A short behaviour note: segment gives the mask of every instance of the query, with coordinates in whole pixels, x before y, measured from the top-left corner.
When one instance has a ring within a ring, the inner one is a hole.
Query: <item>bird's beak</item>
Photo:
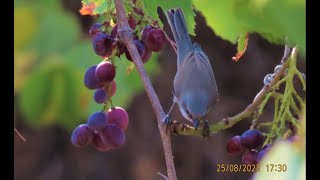
[[[194,121],[193,119],[193,124],[195,128],[196,131],[199,125],[199,123],[200,121],[195,119]]]

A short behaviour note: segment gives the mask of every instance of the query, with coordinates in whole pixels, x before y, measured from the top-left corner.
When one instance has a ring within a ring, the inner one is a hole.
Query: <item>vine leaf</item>
[[[232,57],[232,60],[236,62],[238,62],[245,52],[247,48],[249,38],[249,34],[248,32],[244,35],[245,34],[240,34],[239,38],[237,42],[238,42],[237,47],[237,51],[236,56]]]
[[[82,7],[79,11],[81,15],[90,15],[92,16],[97,15],[101,15],[107,12],[110,7],[111,7],[112,1],[110,0],[82,0]]]
[[[143,0],[144,8],[148,15],[152,17],[153,19],[158,20],[158,24],[162,27],[163,25],[160,20],[157,11],[157,7],[161,7],[165,14],[167,10],[174,8],[182,8],[183,11],[185,16],[187,27],[189,34],[194,35],[195,35],[194,30],[196,22],[194,21],[195,14],[193,10],[192,4],[192,0],[147,0]]]

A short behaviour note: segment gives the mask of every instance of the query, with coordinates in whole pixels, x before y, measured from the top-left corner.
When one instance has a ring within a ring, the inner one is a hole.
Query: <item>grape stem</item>
[[[283,64],[281,70],[276,73],[274,78],[270,83],[270,84],[264,86],[256,96],[251,104],[248,105],[243,111],[236,115],[232,117],[227,117],[217,122],[210,125],[210,134],[214,134],[220,131],[231,127],[236,124],[242,120],[251,116],[255,113],[258,109],[265,101],[264,101],[270,92],[271,92],[276,88],[278,83],[283,76],[290,63],[291,59],[290,57],[289,59],[290,53],[288,53],[288,48],[286,45],[284,56],[282,59]],[[171,130],[174,134],[183,135],[202,136],[202,128],[198,128],[196,131],[194,127],[193,127],[187,124],[181,123],[177,121],[173,121],[172,127],[170,128]],[[291,56],[296,56],[297,50],[296,52],[296,48],[293,48]]]
[[[114,0],[115,4],[117,20],[118,28],[117,32],[120,39],[124,43],[130,54],[132,58],[141,79],[142,79],[144,87],[152,106],[156,116],[161,137],[163,145],[168,177],[169,180],[177,180],[177,178],[174,164],[172,151],[170,138],[170,134],[168,135],[165,130],[163,126],[163,122],[165,121],[166,115],[164,112],[156,93],[147,74],[145,70],[138,51],[136,47],[133,42],[132,30],[128,24],[126,14],[124,7],[123,0]]]

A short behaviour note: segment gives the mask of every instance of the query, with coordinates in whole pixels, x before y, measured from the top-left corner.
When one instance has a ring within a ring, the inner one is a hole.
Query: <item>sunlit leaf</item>
[[[172,8],[182,8],[182,9],[184,13],[188,30],[188,31],[191,35],[195,35],[194,31],[195,25],[195,18],[194,20],[195,15],[192,5],[192,0],[143,0],[144,5],[145,9],[147,12],[153,19],[158,20],[158,21],[162,27],[162,25],[157,12],[157,8],[160,6],[166,15],[166,11]]]
[[[63,124],[64,127],[73,127],[82,119],[86,117],[84,111],[88,104],[88,94],[83,89],[82,79],[80,76],[78,71],[70,66],[57,61],[56,63],[50,63],[45,65],[38,71],[31,74],[21,91],[20,98],[20,108],[28,123],[29,123],[35,127],[39,127],[50,124],[55,123]]]

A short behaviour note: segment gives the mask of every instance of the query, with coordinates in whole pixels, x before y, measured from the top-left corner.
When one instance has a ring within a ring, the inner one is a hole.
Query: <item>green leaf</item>
[[[115,105],[123,107],[127,107],[130,103],[133,97],[138,93],[142,91],[143,91],[143,84],[136,69],[135,69],[129,74],[127,73],[127,69],[130,65],[132,63],[128,61],[124,55],[123,56],[122,54],[121,59],[116,59],[117,74],[116,75],[115,80],[117,84],[117,91],[115,95],[114,95],[112,99],[114,104]],[[157,59],[158,59],[158,55],[157,53],[153,53],[151,59],[144,65],[145,69],[149,76],[149,78],[151,78],[159,71],[159,67]]]
[[[66,13],[49,11],[42,14],[40,20],[38,29],[37,36],[29,42],[27,50],[33,50],[39,53],[39,55],[47,55],[53,53],[59,53],[64,51],[72,46],[78,39],[80,35],[80,30],[81,30],[80,26],[75,18],[69,14]],[[19,26],[16,28],[24,28]]]
[[[80,122],[80,120],[86,117],[84,111],[88,105],[88,92],[84,91],[82,78],[78,71],[70,66],[56,61],[55,63],[46,64],[37,71],[31,74],[21,91],[20,98],[20,108],[28,123],[35,127],[39,127],[54,123],[58,123],[68,128],[72,128]]]
[[[298,150],[295,145],[289,142],[283,141],[274,144],[259,164],[260,168],[260,172],[257,172],[254,176],[256,180],[267,180],[271,179],[292,180],[304,180],[306,175],[306,163],[305,154]],[[284,169],[286,166],[286,171],[279,172],[279,170]]]
[[[160,26],[163,26],[163,24],[161,24],[161,22],[157,13],[157,8],[160,6],[166,15],[166,11],[172,8],[182,8],[184,13],[188,30],[188,31],[191,35],[195,35],[194,31],[195,25],[196,24],[194,19],[195,15],[192,5],[192,0],[143,0],[144,8],[144,9],[153,19],[158,20]]]
[[[238,38],[238,37],[242,32],[246,32],[233,14],[234,8],[233,4],[233,0],[214,1],[210,0],[193,0],[194,5],[196,10],[200,12],[205,18],[208,25],[213,29],[216,34],[220,36],[224,39],[230,41],[231,43],[235,43]]]
[[[106,13],[114,8],[114,4],[113,0],[82,0],[82,7],[80,10],[80,14],[85,15],[92,15],[90,16],[97,15],[102,15]]]
[[[236,43],[238,36],[245,32],[258,33],[268,40],[273,43],[282,44],[288,43],[293,46],[297,45],[305,55],[306,32],[305,29],[306,21],[305,0],[263,0],[265,1],[257,0],[230,0],[220,1],[198,0],[193,0],[194,6],[205,18],[207,23],[214,31],[218,35],[232,43]]]
[[[19,6],[14,8],[14,45],[15,49],[23,48],[23,47],[27,46],[29,41],[34,38],[37,33],[39,25],[39,19],[38,17],[35,9],[31,7],[25,6]]]

